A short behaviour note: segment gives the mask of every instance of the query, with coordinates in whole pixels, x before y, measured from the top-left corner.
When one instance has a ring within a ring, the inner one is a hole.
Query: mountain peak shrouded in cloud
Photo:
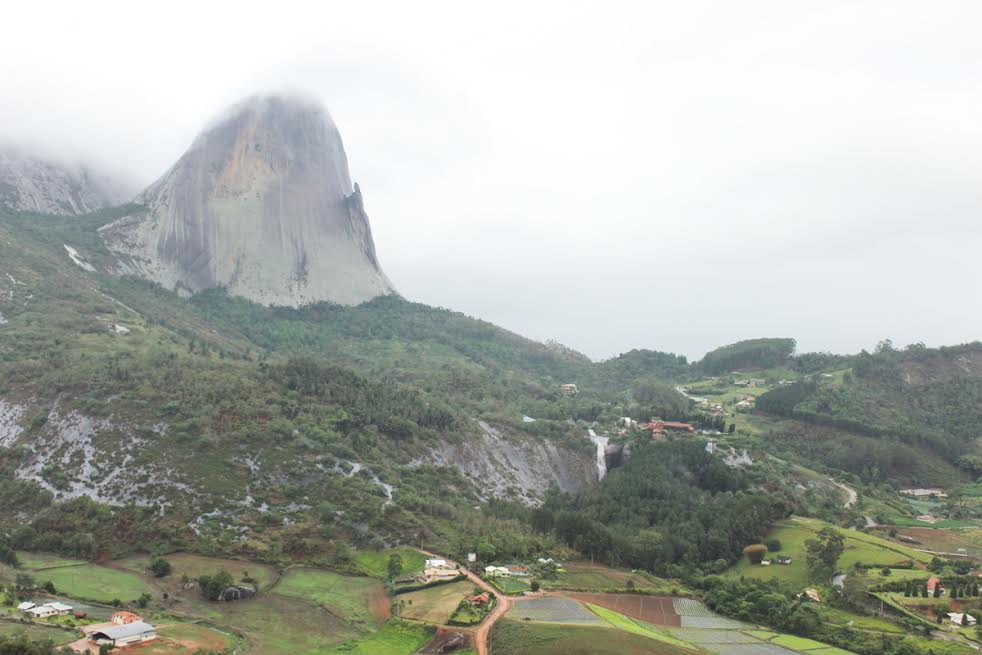
[[[176,164],[137,198],[144,209],[101,229],[109,248],[124,257],[123,267],[166,286],[192,292],[218,287],[261,304],[295,306],[323,301],[354,305],[396,291],[379,266],[360,188],[352,184],[340,133],[325,108],[316,100],[297,94],[256,95],[234,105],[206,127]]]
[[[105,173],[87,165],[61,162],[20,148],[4,147],[0,149],[0,207],[15,211],[24,211],[47,214],[80,215],[118,204],[128,200],[133,190]]]

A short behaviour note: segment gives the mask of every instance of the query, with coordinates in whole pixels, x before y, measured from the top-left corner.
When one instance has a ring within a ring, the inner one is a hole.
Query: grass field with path
[[[145,593],[152,593],[152,587],[140,576],[131,572],[118,570],[93,564],[84,564],[77,566],[63,566],[27,572],[32,575],[38,584],[43,584],[48,581],[52,582],[59,593],[78,599],[84,599],[102,602],[110,602],[116,599],[126,602],[132,602]]]
[[[556,580],[540,580],[543,589],[552,590],[564,589],[578,591],[623,591],[630,588],[645,592],[668,594],[677,589],[678,585],[641,571],[634,572],[615,569],[598,564],[591,564],[587,562],[573,562],[564,564],[563,569]]]
[[[26,624],[13,621],[0,620],[0,636],[9,637],[24,634],[32,640],[50,640],[56,645],[66,644],[78,638],[76,634],[70,631],[39,625]]]
[[[766,538],[780,540],[782,547],[780,551],[770,554],[773,562],[771,566],[751,565],[746,558],[742,558],[724,574],[730,577],[750,577],[767,580],[773,578],[804,586],[809,582],[805,559],[805,541],[816,538],[818,531],[828,525],[818,520],[796,517],[777,522]],[[845,550],[839,561],[839,570],[847,570],[857,562],[875,566],[888,566],[906,561],[929,562],[932,556],[918,551],[907,546],[875,536],[848,529],[838,529],[845,538]],[[786,555],[792,558],[791,565],[777,565],[776,555]]]
[[[399,605],[399,617],[440,625],[445,625],[462,600],[473,592],[474,584],[468,581],[462,581],[454,583],[436,586],[425,589],[396,596],[395,602]]]
[[[371,629],[376,628],[390,616],[389,607],[389,600],[381,583],[374,578],[343,575],[321,569],[305,568],[296,568],[287,570],[276,586],[272,589],[272,593],[310,601],[325,607],[352,625],[365,626]]]
[[[422,572],[425,565],[425,556],[413,548],[405,546],[391,548],[375,551],[359,551],[355,553],[354,559],[358,566],[368,575],[385,580],[388,575],[388,562],[391,555],[398,554],[402,560],[403,568],[403,575]]]
[[[172,573],[168,576],[158,580],[163,583],[179,581],[184,574],[192,580],[204,575],[212,575],[223,569],[229,572],[236,581],[240,581],[247,575],[258,582],[260,590],[267,589],[277,580],[277,572],[273,567],[259,563],[241,560],[209,557],[190,553],[172,553],[163,557],[172,564]],[[146,574],[152,558],[145,553],[124,558],[113,562],[112,566],[122,568],[142,574]]]

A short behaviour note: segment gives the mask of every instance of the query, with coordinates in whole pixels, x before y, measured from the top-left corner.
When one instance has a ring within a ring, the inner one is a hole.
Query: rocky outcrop
[[[229,292],[266,305],[296,306],[321,301],[353,305],[396,291],[379,266],[360,188],[351,182],[341,136],[324,108],[311,100],[295,97],[265,96],[248,99],[204,131],[173,167],[137,199],[145,208],[101,229],[105,242],[121,259],[121,271],[134,272],[170,288],[191,293],[222,286]]]
[[[108,207],[122,204],[131,197],[131,190],[86,166],[69,166],[29,155],[15,150],[2,150],[0,154],[0,208],[16,211],[24,211],[47,214],[80,215]]]
[[[596,460],[590,449],[574,451],[545,440],[531,439],[528,435],[510,434],[479,420],[480,436],[459,444],[445,443],[414,463],[454,466],[475,483],[482,496],[514,499],[532,505],[540,504],[546,490],[556,484],[562,491],[575,492],[597,482]]]

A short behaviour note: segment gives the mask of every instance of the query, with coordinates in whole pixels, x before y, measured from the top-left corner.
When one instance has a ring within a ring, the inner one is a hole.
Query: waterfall
[[[588,429],[589,439],[595,444],[597,448],[596,463],[598,475],[598,480],[602,480],[605,476],[607,472],[605,450],[609,440],[608,436],[603,436],[597,435],[593,429]]]

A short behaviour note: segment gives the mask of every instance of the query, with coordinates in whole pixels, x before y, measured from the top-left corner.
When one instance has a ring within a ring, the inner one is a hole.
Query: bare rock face
[[[266,305],[297,306],[322,301],[351,305],[396,292],[378,264],[369,224],[358,185],[352,186],[340,134],[325,109],[314,101],[298,97],[262,96],[244,101],[204,131],[178,162],[136,200],[145,208],[101,229],[106,245],[120,256],[122,270],[136,273],[170,288],[192,293],[221,286],[229,292]]]
[[[12,149],[0,151],[0,207],[15,211],[25,211],[48,214],[79,215],[121,204],[131,197],[130,190],[85,166],[68,166],[36,157]]]

